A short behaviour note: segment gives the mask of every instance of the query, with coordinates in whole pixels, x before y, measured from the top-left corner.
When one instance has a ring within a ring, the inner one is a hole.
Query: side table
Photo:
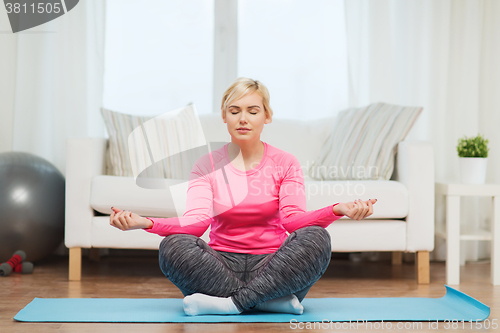
[[[460,282],[460,240],[487,240],[491,241],[491,283],[494,285],[500,285],[500,184],[468,184],[437,182],[435,184],[435,191],[436,195],[444,195],[446,200],[446,231],[436,230],[436,235],[446,239],[446,277],[448,285],[458,285]],[[460,196],[485,196],[492,197],[492,219],[491,232],[484,230],[477,230],[464,233],[460,232]]]

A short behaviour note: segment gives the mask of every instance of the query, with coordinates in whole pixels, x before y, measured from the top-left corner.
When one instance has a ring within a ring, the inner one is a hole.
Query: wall
[[[0,152],[12,151],[13,141],[13,119],[14,111],[15,89],[15,77],[17,46],[17,35],[12,33],[9,21],[3,4],[0,8],[0,96]]]

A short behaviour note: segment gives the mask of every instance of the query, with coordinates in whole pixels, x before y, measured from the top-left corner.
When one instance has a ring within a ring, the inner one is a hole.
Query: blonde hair
[[[237,100],[250,93],[256,92],[262,97],[262,101],[266,115],[272,118],[273,112],[270,106],[270,97],[268,89],[259,81],[248,78],[243,77],[239,77],[227,88],[223,95],[221,107],[222,117],[224,117],[224,114],[228,107],[233,101]]]

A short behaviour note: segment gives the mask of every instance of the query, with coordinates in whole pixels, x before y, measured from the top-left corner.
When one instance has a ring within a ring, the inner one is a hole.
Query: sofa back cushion
[[[271,123],[265,125],[261,136],[261,140],[280,149],[293,154],[298,160],[303,168],[304,177],[307,178],[307,170],[314,160],[320,153],[322,147],[336,118],[333,116],[312,120],[297,120],[274,117]],[[200,120],[207,142],[230,142],[230,136],[227,129],[227,125],[222,120],[220,113],[204,114],[200,115]]]
[[[194,115],[194,105],[177,110],[176,124],[167,119],[162,119],[158,116],[139,116],[126,114],[105,109],[101,111],[109,136],[109,143],[106,154],[107,175],[131,177],[141,173],[141,177],[183,179],[188,179],[191,168],[196,159],[195,157],[188,160],[176,160],[174,164],[171,159],[161,159],[156,156],[170,156],[169,151],[174,151],[193,144],[194,134],[200,132],[197,121],[201,124],[203,142],[219,142],[227,143],[232,141],[227,129],[227,124],[223,122],[220,113]],[[320,152],[336,119],[334,116],[311,120],[298,120],[274,117],[272,122],[265,125],[260,139],[273,146],[293,154],[298,160],[303,168],[304,178],[308,178],[307,171]],[[160,126],[156,123],[153,127],[158,135],[154,136],[147,129],[149,123],[155,119],[160,121]],[[146,131],[139,131],[142,125]],[[141,135],[130,135],[136,132]],[[145,142],[149,141],[149,149]]]
[[[314,160],[319,154],[323,146],[331,128],[335,122],[336,117],[333,116],[324,118],[312,120],[304,120],[276,119],[265,128],[262,135],[263,140],[278,148],[291,153],[297,158],[302,167],[304,178],[308,178],[307,172]]]

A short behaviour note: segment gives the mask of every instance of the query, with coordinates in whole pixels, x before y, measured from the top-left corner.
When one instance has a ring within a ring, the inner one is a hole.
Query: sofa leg
[[[417,251],[416,256],[417,256],[416,261],[417,279],[417,283],[420,284],[429,284],[430,282],[429,255],[429,251]]]
[[[81,248],[77,247],[73,248],[69,248],[69,280],[72,281],[80,281],[81,279],[81,271],[82,257],[82,253]]]
[[[400,265],[402,264],[403,252],[401,251],[393,251],[392,254],[392,265]]]

